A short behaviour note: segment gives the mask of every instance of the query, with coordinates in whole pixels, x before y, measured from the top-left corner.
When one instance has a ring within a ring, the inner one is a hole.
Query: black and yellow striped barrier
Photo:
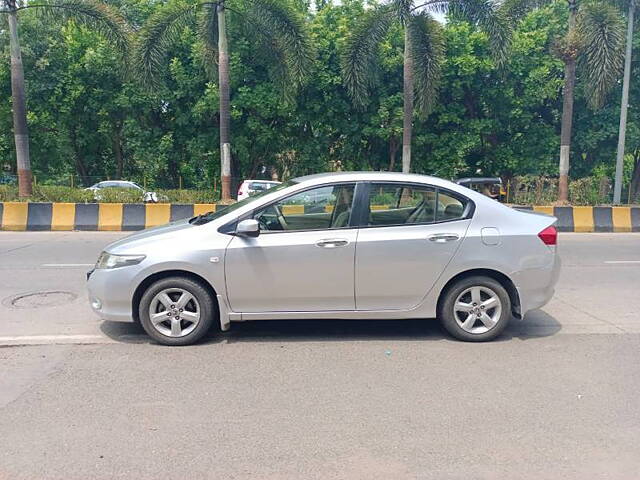
[[[559,231],[570,232],[640,232],[640,207],[610,206],[600,206],[596,207],[586,206],[555,206],[535,206],[533,207],[518,207],[516,208],[532,210],[552,215],[558,218],[557,226]]]
[[[203,213],[216,210],[217,205],[213,204],[132,204],[110,203],[77,204],[73,203],[38,203],[6,202],[0,204],[0,229],[18,231],[69,231],[73,230],[88,231],[128,231],[139,230],[194,216]]]
[[[186,218],[219,208],[216,204],[135,204],[103,203],[97,204],[0,202],[0,230],[27,231],[130,231],[139,230]],[[595,207],[563,207],[537,206],[516,208],[532,210],[553,215],[558,218],[558,230],[568,232],[640,232],[640,207],[613,207],[609,206]],[[296,205],[284,206],[283,213],[291,215],[304,213],[304,207]]]

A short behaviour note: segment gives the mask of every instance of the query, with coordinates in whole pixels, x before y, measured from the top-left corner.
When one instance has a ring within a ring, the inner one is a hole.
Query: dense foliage
[[[216,76],[197,32],[185,24],[171,50],[165,81],[150,91],[138,83],[138,72],[107,42],[86,27],[69,22],[60,26],[28,10],[21,14],[20,32],[26,76],[32,165],[38,184],[88,185],[107,178],[127,178],[153,188],[212,188],[219,182],[218,95]],[[340,169],[400,170],[402,127],[402,31],[393,27],[379,48],[379,64],[363,106],[354,107],[342,80],[340,61],[348,34],[368,7],[360,0],[346,0],[334,3],[321,1],[313,6],[299,0],[296,5],[307,18],[313,42],[314,61],[306,84],[291,98],[274,79],[267,52],[257,50],[248,39],[247,27],[241,21],[230,23],[233,174],[236,179],[268,176],[273,168],[281,178],[313,172]],[[474,175],[556,175],[561,106],[562,62],[554,55],[554,41],[566,28],[566,9],[561,2],[532,12],[516,25],[510,53],[503,66],[496,66],[487,35],[466,22],[450,19],[443,25],[446,48],[438,95],[428,117],[415,116],[412,170],[447,177]],[[618,125],[620,85],[609,94],[602,110],[592,111],[581,87],[585,79],[578,78],[571,177],[611,177],[614,167]],[[3,27],[0,78],[0,169],[13,174],[15,167],[12,130],[8,38]],[[627,138],[626,184],[630,182],[633,166],[640,161],[640,110],[630,108]],[[113,0],[134,28],[138,29],[160,4],[143,0]],[[631,106],[640,101],[640,82],[631,81]],[[633,61],[632,79],[640,79],[640,61]],[[636,60],[640,54],[640,33],[635,35]]]

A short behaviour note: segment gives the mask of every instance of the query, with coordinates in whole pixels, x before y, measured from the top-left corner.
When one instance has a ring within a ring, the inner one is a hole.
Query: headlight
[[[110,269],[139,264],[141,261],[145,259],[145,255],[120,255],[110,254],[106,252],[102,252],[99,257],[96,264],[95,269]]]

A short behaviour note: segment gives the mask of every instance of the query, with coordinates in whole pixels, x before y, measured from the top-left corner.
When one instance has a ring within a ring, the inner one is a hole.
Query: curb
[[[0,230],[19,231],[135,231],[194,216],[223,207],[215,204],[132,204],[110,203],[46,203],[0,202]],[[532,207],[516,207],[523,210],[531,210],[555,216],[558,220],[557,227],[560,232],[640,232],[640,207],[601,206],[597,207],[582,206],[568,207],[536,206]],[[302,213],[297,205],[289,212],[289,214]]]
[[[17,231],[134,231],[164,224],[210,211],[214,211],[219,207],[215,204],[133,204],[111,203],[48,203],[0,202],[0,230]]]

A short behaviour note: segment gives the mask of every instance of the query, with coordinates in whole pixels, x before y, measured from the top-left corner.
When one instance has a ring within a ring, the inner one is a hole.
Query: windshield
[[[235,203],[218,209],[214,212],[208,212],[191,219],[189,223],[196,224],[202,224],[207,223],[221,217],[258,199],[267,194],[273,193],[288,187],[297,183],[296,181],[290,180],[268,189],[262,191]]]

